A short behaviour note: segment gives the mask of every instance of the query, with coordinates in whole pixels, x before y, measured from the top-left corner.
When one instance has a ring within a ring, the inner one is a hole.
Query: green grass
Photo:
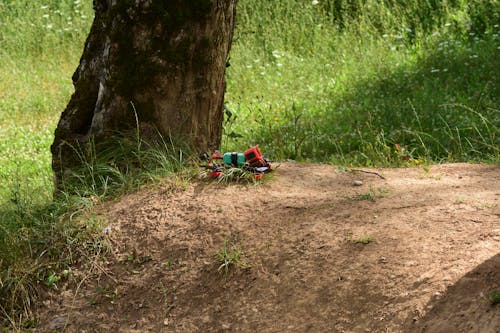
[[[365,200],[374,202],[374,201],[387,195],[388,191],[388,190],[382,188],[378,188],[377,190],[370,186],[370,188],[369,192],[357,194],[351,198],[354,200],[361,201]]]
[[[0,6],[0,84],[0,177],[4,186],[0,186],[0,204],[5,204],[10,198],[15,190],[33,194],[31,199],[37,203],[45,203],[52,196],[52,175],[50,167],[50,146],[58,119],[72,92],[71,75],[77,65],[83,44],[90,27],[92,12],[91,2],[87,1],[45,1],[41,3],[24,0],[17,1],[3,1]]]
[[[72,265],[77,265],[81,259],[100,255],[105,247],[99,233],[101,227],[98,221],[91,219],[70,218],[70,212],[90,206],[89,199],[69,197],[53,202],[52,197],[53,188],[49,149],[59,114],[64,108],[72,92],[71,73],[76,67],[83,42],[89,26],[88,18],[77,17],[77,6],[72,9],[57,1],[40,3],[28,1],[4,2],[0,3],[0,115],[0,309],[0,327],[7,326],[19,329],[28,329],[33,323],[31,309],[40,288],[55,288],[60,279],[65,278],[64,271]],[[91,8],[87,2],[85,9],[88,14]],[[71,25],[62,24],[71,20]]]
[[[363,237],[355,239],[351,239],[351,242],[357,244],[368,244],[372,242],[374,242],[374,238],[369,236],[365,236],[367,237]]]
[[[12,185],[9,200],[0,205],[0,304],[0,318],[4,318],[13,327],[22,328],[27,321],[32,322],[31,304],[36,303],[39,288],[56,288],[60,280],[70,278],[66,272],[82,265],[99,262],[107,250],[106,235],[102,219],[92,214],[92,208],[98,203],[138,189],[144,184],[161,181],[166,178],[172,178],[184,169],[183,150],[176,147],[170,141],[160,140],[155,143],[146,143],[133,135],[99,144],[107,146],[109,154],[94,156],[92,148],[79,152],[82,159],[82,167],[65,177],[61,192],[52,201],[47,189],[39,188],[37,193],[33,188],[29,189],[20,179]],[[190,173],[184,172],[182,177],[188,178]]]
[[[500,304],[500,292],[498,291],[494,291],[489,294],[488,299],[492,305],[496,305]]]
[[[223,151],[241,151],[257,143],[269,158],[320,161],[346,165],[381,166],[417,165],[424,162],[465,161],[500,163],[500,118],[498,69],[500,65],[500,7],[497,0],[446,1],[408,0],[381,1],[367,0],[272,1],[240,0],[236,30],[228,73],[226,104],[233,113],[224,122]],[[66,192],[54,202],[49,149],[58,119],[72,93],[71,76],[77,65],[93,14],[91,0],[46,0],[42,2],[17,0],[0,2],[0,317],[17,327],[32,324],[30,310],[37,287],[56,287],[76,258],[101,255],[105,249],[99,219],[79,219],[74,212],[83,212],[98,201],[136,189],[143,183],[168,175],[182,168],[180,151],[167,140],[148,148],[134,137],[109,143],[116,151],[93,159],[91,150],[83,154],[83,168],[67,182]]]
[[[263,151],[275,159],[315,160],[345,164],[394,166],[407,164],[413,160],[425,160],[431,162],[454,161],[499,161],[500,121],[498,101],[499,33],[499,6],[489,8],[487,2],[449,3],[447,8],[426,8],[430,2],[413,0],[395,4],[390,8],[382,2],[357,1],[356,20],[347,20],[341,24],[324,9],[333,3],[349,3],[344,1],[319,1],[318,5],[286,0],[269,3],[241,2],[239,23],[228,72],[229,81],[226,99],[233,114],[226,125],[225,147],[229,150],[241,150],[250,144],[260,144]],[[419,24],[414,13],[423,15],[428,12]],[[403,148],[408,156],[402,157],[396,145]]]
[[[223,271],[226,275],[229,271],[229,270],[235,267],[240,266],[246,267],[246,265],[243,261],[243,254],[242,250],[237,247],[234,238],[230,243],[225,237],[223,246],[215,253],[215,260],[218,267],[217,269],[219,272]]]

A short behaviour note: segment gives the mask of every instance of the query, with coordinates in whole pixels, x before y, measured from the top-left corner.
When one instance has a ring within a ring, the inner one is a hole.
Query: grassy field
[[[0,190],[0,203],[8,201],[13,191],[28,192],[31,201],[46,202],[52,191],[49,147],[53,139],[53,133],[59,116],[72,93],[71,75],[76,67],[91,20],[92,10],[90,2],[70,1],[45,1],[36,3],[28,1],[9,1],[0,3],[0,79],[0,176],[2,183]]]
[[[500,6],[497,0],[443,1],[410,0],[406,1],[336,0],[313,1],[281,0],[274,1],[240,0],[237,24],[228,73],[227,106],[231,111],[224,124],[223,150],[243,150],[256,143],[269,158],[303,160],[367,166],[395,166],[448,161],[500,162],[499,68],[500,64]],[[93,16],[91,0],[47,0],[40,2],[17,0],[0,2],[0,301],[0,316],[18,322],[30,314],[13,318],[11,309],[27,309],[36,284],[50,285],[55,276],[60,278],[70,258],[56,264],[54,258],[66,255],[86,242],[99,225],[93,223],[83,232],[77,222],[63,223],[69,210],[90,204],[93,195],[100,196],[109,183],[90,184],[91,192],[82,188],[81,197],[51,202],[53,189],[49,149],[57,121],[72,92],[71,76],[77,65]],[[116,175],[116,183],[130,181],[131,175]],[[161,156],[154,156],[153,161],[164,163]]]
[[[472,161],[499,160],[498,68],[500,64],[499,45],[498,7],[493,2],[476,1],[432,8],[432,2],[412,0],[390,7],[383,2],[361,1],[351,9],[345,4],[342,19],[329,14],[328,9],[343,1],[320,1],[316,2],[286,1],[255,3],[251,1],[241,1],[239,22],[229,70],[229,87],[226,99],[237,120],[226,125],[226,142],[229,149],[242,149],[250,142],[260,143],[265,152],[276,158],[302,159],[362,165],[397,165],[410,159],[432,161]]]

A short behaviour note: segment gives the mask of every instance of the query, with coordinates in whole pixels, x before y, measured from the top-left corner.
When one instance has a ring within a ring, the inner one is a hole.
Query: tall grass
[[[401,165],[447,161],[500,161],[499,62],[500,7],[497,0],[447,1],[421,0],[303,0],[240,0],[235,36],[228,73],[226,104],[232,114],[224,122],[223,150],[242,150],[256,143],[271,158],[321,161],[357,165]],[[84,211],[96,201],[135,189],[144,182],[180,170],[180,152],[165,139],[148,148],[136,136],[108,144],[114,149],[96,159],[91,151],[81,152],[83,168],[68,179],[66,191],[54,202],[49,150],[57,120],[72,92],[71,75],[77,65],[93,16],[91,0],[0,1],[0,317],[16,326],[29,324],[31,301],[39,286],[51,287],[80,257],[100,255],[105,249],[98,219],[78,219],[74,211]]]
[[[83,205],[84,200],[71,199],[52,202],[53,189],[49,147],[51,143],[58,115],[64,108],[71,93],[71,72],[76,66],[85,35],[89,25],[75,9],[81,6],[82,10],[90,14],[91,6],[72,3],[75,7],[65,9],[61,2],[1,1],[0,6],[0,231],[0,325],[21,328],[31,325],[33,298],[51,275],[59,274],[79,257],[99,252],[102,245],[97,234],[97,225],[93,220],[77,221],[64,215],[69,211]],[[95,245],[95,251],[89,248]]]
[[[92,1],[84,0],[45,0],[36,2],[27,0],[8,0],[0,2],[0,12],[2,20],[0,22],[0,49],[3,57],[9,56],[17,60],[22,57],[32,56],[34,61],[39,58],[46,59],[54,58],[60,59],[62,55],[70,55],[74,57],[79,57],[83,41],[87,35],[93,15],[92,6]]]
[[[418,0],[406,1],[283,1],[273,2],[241,1],[239,21],[228,74],[229,84],[226,101],[233,114],[226,124],[225,148],[229,150],[242,150],[250,143],[258,143],[271,157],[327,161],[338,163],[369,165],[399,165],[414,161],[499,161],[500,129],[498,98],[499,36],[499,6],[490,1],[453,1],[443,2]]]
[[[155,143],[145,142],[137,135],[123,135],[112,140],[93,144],[86,148],[74,147],[81,159],[81,167],[66,175],[61,188],[53,200],[49,199],[46,190],[41,189],[37,192],[28,192],[20,180],[11,186],[10,200],[0,205],[0,317],[7,321],[9,325],[19,328],[33,324],[31,310],[41,289],[57,287],[57,282],[61,279],[73,279],[72,270],[80,265],[93,262],[105,253],[107,246],[104,238],[102,221],[90,212],[96,203],[137,189],[143,184],[170,177],[184,169],[184,151],[170,141],[160,137]],[[105,147],[108,152],[95,156],[96,144]],[[44,200],[38,197],[38,193],[46,196]]]
[[[50,146],[58,116],[64,108],[72,92],[71,73],[76,67],[90,23],[92,14],[91,1],[50,1],[36,2],[24,0],[0,1],[0,156],[0,176],[2,183],[0,190],[0,205],[8,199],[13,188],[28,192],[34,192],[33,199],[39,203],[47,202],[52,192],[52,179],[50,167]]]
[[[63,192],[53,199],[54,189],[52,179],[50,146],[57,121],[72,92],[71,75],[77,65],[92,18],[91,1],[50,1],[38,2],[17,0],[0,3],[0,230],[0,327],[7,326],[23,329],[34,325],[32,309],[41,290],[56,287],[59,279],[72,279],[71,269],[106,251],[106,244],[102,236],[102,221],[88,212],[98,202],[138,188],[142,184],[181,170],[183,157],[179,149],[168,140],[162,138],[154,144],[144,142],[135,134],[129,137],[116,138],[114,142],[98,143],[108,147],[108,154],[97,157],[90,150],[79,150],[83,167],[66,179]]]

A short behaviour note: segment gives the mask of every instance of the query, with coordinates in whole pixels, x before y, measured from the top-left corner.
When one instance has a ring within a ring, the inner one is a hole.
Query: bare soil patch
[[[453,164],[432,166],[428,172],[418,168],[370,170],[384,175],[382,179],[373,174],[345,171],[326,165],[282,163],[271,180],[259,185],[224,185],[196,183],[174,193],[167,189],[147,190],[127,196],[101,209],[110,230],[111,253],[108,260],[78,285],[70,282],[49,294],[40,311],[39,332],[65,331],[72,332],[467,332],[500,333],[500,306],[493,306],[485,299],[494,290],[500,290],[500,166]],[[225,274],[213,255],[223,247],[225,242],[243,253],[241,260]]]

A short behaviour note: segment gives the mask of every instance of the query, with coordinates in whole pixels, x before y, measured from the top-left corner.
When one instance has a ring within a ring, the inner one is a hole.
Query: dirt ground
[[[38,332],[395,332],[469,332],[500,333],[500,305],[492,305],[487,299],[493,290],[500,291],[500,166],[460,164],[437,165],[429,168],[371,169],[381,175],[339,169],[334,166],[283,162],[270,178],[261,185],[226,185],[194,183],[174,193],[167,186],[156,190],[149,189],[123,198],[100,209],[109,228],[111,251],[108,262],[101,264],[79,284],[68,283],[51,292],[41,309]],[[242,251],[240,259],[225,273],[213,255],[223,248]],[[81,277],[85,273],[75,268],[74,274]]]

